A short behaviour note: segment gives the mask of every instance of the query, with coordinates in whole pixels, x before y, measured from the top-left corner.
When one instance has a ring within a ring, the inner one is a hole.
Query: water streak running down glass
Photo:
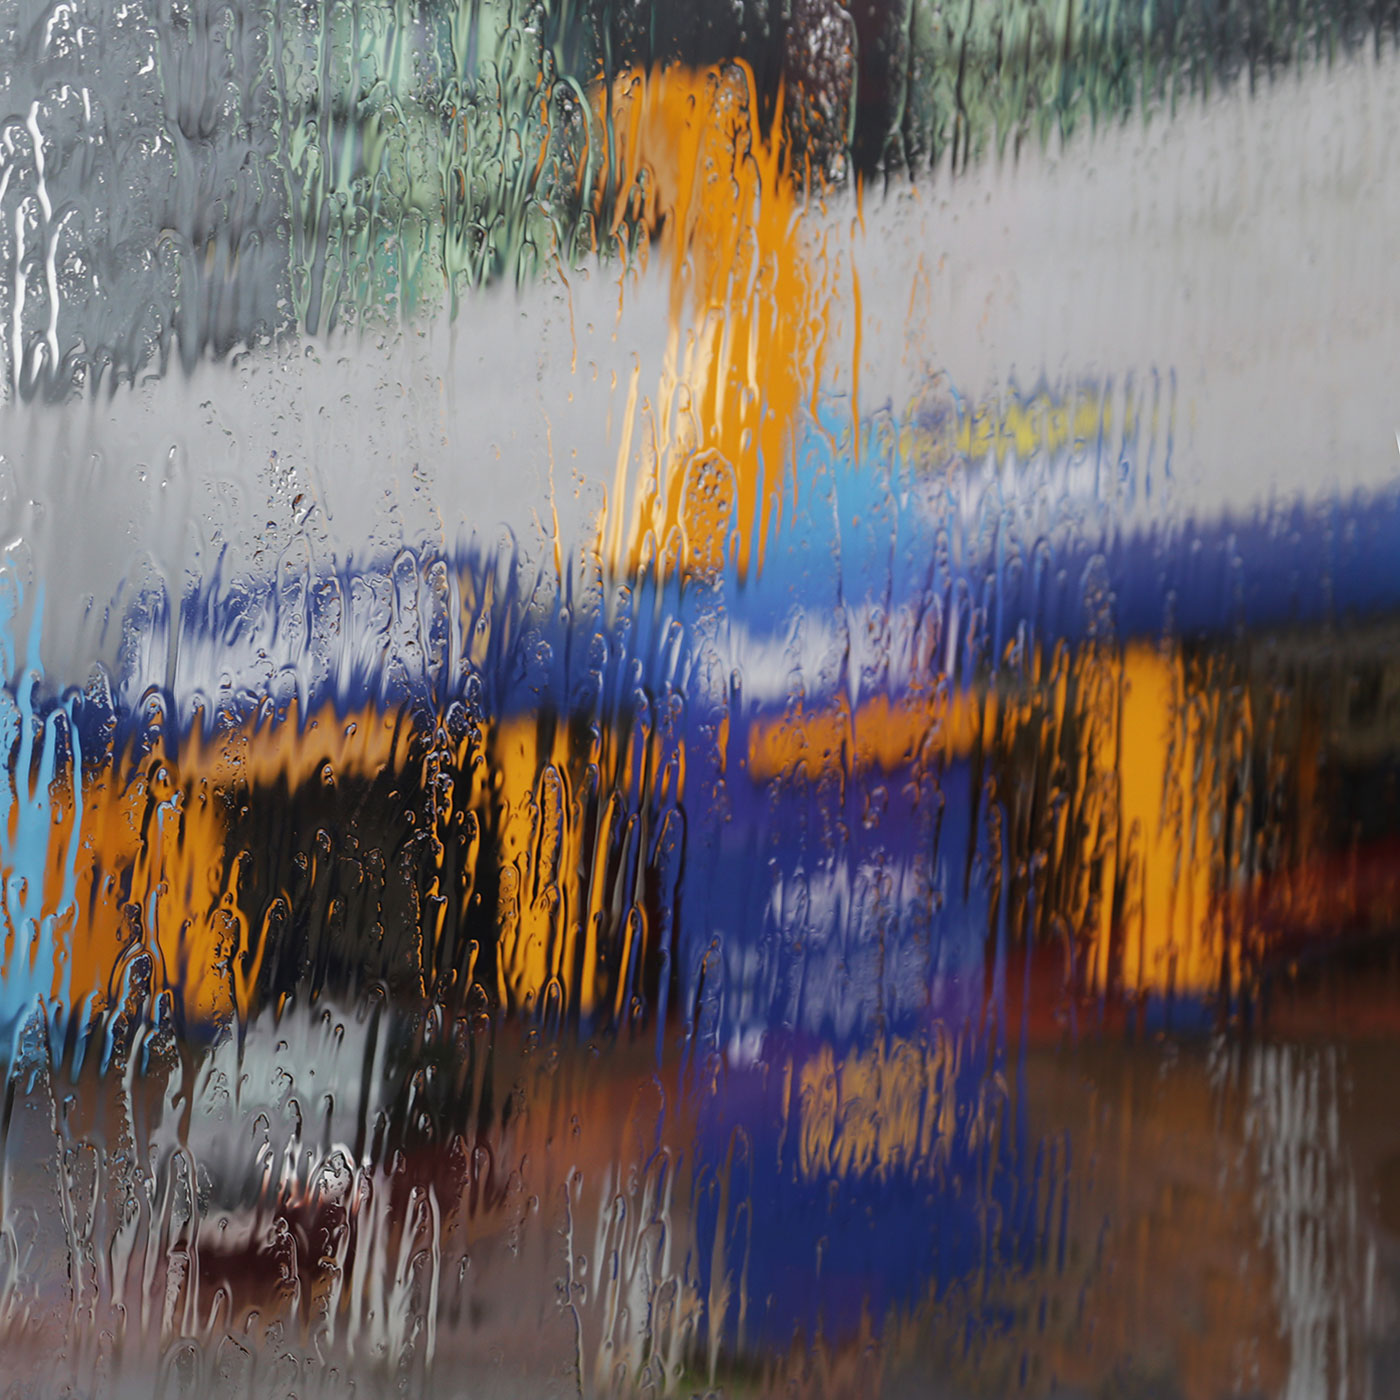
[[[138,1397],[1072,1397],[1389,1397],[1400,1383],[1400,833],[1400,63],[1397,1],[738,0],[725,5],[656,0],[0,0],[0,1397]]]

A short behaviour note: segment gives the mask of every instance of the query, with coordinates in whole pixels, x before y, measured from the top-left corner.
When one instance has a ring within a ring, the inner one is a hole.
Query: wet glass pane
[[[1400,790],[1400,73],[1395,0],[626,0],[0,0],[0,1395],[110,1397],[1285,1397],[1400,1395]]]

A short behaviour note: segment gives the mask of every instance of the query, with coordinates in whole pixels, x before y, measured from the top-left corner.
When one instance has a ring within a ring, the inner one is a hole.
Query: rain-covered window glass
[[[1400,8],[1389,0],[0,0],[0,1395],[47,1397],[1118,1397],[1376,1397],[1400,1392],[1400,907]]]

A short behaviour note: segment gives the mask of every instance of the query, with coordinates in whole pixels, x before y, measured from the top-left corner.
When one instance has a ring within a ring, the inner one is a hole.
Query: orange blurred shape
[[[608,144],[603,185],[612,192],[612,236],[626,247],[629,231],[641,231],[640,257],[659,251],[669,272],[669,334],[655,399],[640,401],[640,366],[629,389],[612,502],[603,530],[607,557],[619,568],[635,572],[652,549],[687,571],[714,572],[733,546],[739,570],[762,564],[764,543],[786,472],[797,415],[817,395],[829,306],[802,223],[803,207],[782,144],[782,94],[767,130],[761,128],[753,73],[744,63],[696,70],[676,65],[626,72],[594,98],[604,107]],[[629,502],[634,453],[640,454],[641,472]]]
[[[62,933],[68,960],[68,997],[74,1006],[106,1007],[117,998],[127,957],[146,952],[152,957],[152,992],[170,992],[191,1024],[211,1025],[250,1015],[276,909],[254,930],[239,900],[239,863],[227,849],[231,805],[240,789],[284,785],[287,791],[335,772],[366,772],[407,758],[408,727],[371,709],[347,722],[326,704],[303,726],[293,707],[285,719],[209,737],[198,725],[174,753],[160,740],[134,760],[117,759],[87,777],[82,794],[76,906]],[[51,838],[46,905],[61,899],[58,859],[67,849],[76,804],[68,804]]]
[[[1060,914],[1084,934],[1089,960],[1083,971],[1086,988],[1125,992],[1205,993],[1218,984],[1222,951],[1216,926],[1221,905],[1218,841],[1211,828],[1218,756],[1208,750],[1210,728],[1199,715],[1220,701],[1211,691],[1191,695],[1181,659],[1135,643],[1114,659],[1080,656],[1072,701],[1065,673],[1050,679],[1047,702],[990,686],[872,695],[853,707],[845,697],[752,723],[746,758],[751,779],[759,784],[797,774],[893,772],[917,763],[967,761],[977,754],[1008,788],[1031,781],[1022,733],[1032,741],[1031,753],[1074,755],[1064,777],[1083,817],[1068,831],[1061,829],[1050,855],[1063,870]],[[1113,895],[1092,897],[1093,886]]]
[[[448,753],[418,743],[406,716],[369,706],[346,717],[327,703],[303,724],[293,704],[281,718],[208,735],[198,726],[172,754],[161,740],[135,758],[120,758],[86,774],[81,802],[66,801],[50,833],[44,909],[56,915],[59,961],[50,995],[96,1012],[117,1002],[130,958],[150,956],[152,993],[172,995],[189,1025],[211,1027],[252,1016],[268,993],[259,978],[280,927],[292,913],[286,895],[274,893],[265,909],[251,910],[240,887],[241,862],[230,841],[238,809],[250,792],[293,794],[307,785],[401,773],[431,798],[438,875],[426,896],[437,896],[462,806],[497,811],[495,847],[479,854],[499,867],[497,994],[503,1007],[542,1006],[551,999],[589,1015],[606,1000],[613,1015],[647,942],[646,918],[639,901],[631,902],[616,981],[598,985],[607,902],[618,893],[605,872],[609,851],[634,824],[615,793],[593,824],[588,776],[600,765],[639,775],[643,787],[658,782],[658,754],[636,730],[604,738],[605,753],[572,751],[567,727],[522,714],[477,727]],[[75,820],[78,824],[76,898],[64,895]],[[456,782],[437,781],[444,760],[459,774]]]

